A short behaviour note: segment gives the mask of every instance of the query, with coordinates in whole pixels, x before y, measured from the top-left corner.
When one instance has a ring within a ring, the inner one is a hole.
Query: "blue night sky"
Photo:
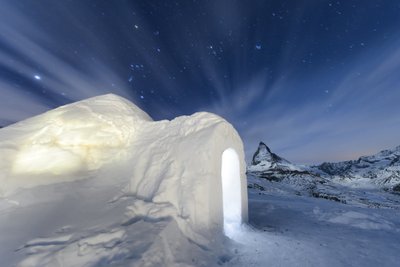
[[[331,1],[315,0],[236,1],[232,0],[133,1],[82,0],[66,1],[2,0],[0,12],[0,125],[4,126],[61,105],[89,97],[112,92],[128,98],[152,116],[155,120],[168,119],[201,111],[209,111],[221,115],[233,124],[243,139],[248,159],[262,139],[273,151],[293,162],[304,163],[345,160],[400,145],[400,2],[388,0]]]

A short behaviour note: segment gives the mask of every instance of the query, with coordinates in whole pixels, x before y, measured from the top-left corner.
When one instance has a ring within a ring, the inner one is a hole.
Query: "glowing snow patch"
[[[78,171],[96,169],[111,159],[117,159],[127,145],[133,132],[133,128],[122,130],[111,121],[99,116],[91,116],[90,120],[79,120],[79,117],[86,113],[88,118],[92,113],[84,109],[77,108],[74,112],[68,111],[60,112],[55,112],[43,117],[43,128],[32,135],[21,147],[15,158],[12,167],[13,174],[69,174]]]
[[[222,179],[223,203],[224,229],[225,234],[229,237],[232,237],[239,228],[241,224],[242,220],[241,207],[242,198],[241,194],[240,171],[239,159],[237,154],[234,149],[230,148],[223,152],[222,157],[221,177]]]
[[[23,151],[17,156],[13,166],[14,173],[28,173],[35,174],[48,173],[57,174],[55,175],[71,172],[77,170],[82,167],[83,160],[78,155],[71,152],[67,150],[61,149],[57,147],[34,145],[21,150]]]

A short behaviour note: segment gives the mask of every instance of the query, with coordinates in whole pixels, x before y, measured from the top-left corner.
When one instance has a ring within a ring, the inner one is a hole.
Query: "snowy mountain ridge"
[[[355,160],[332,163],[326,162],[316,166],[312,166],[313,169],[322,171],[323,174],[331,176],[335,179],[340,179],[348,183],[362,183],[367,179],[374,184],[389,189],[394,187],[400,183],[400,145],[395,148],[390,150],[383,150],[371,156],[363,156]]]
[[[258,148],[253,157],[252,163],[247,166],[247,173],[272,181],[277,181],[279,182],[284,181],[285,183],[294,184],[299,186],[306,185],[308,186],[309,184],[317,181],[322,182],[320,175],[318,173],[310,172],[310,168],[306,166],[298,165],[294,164],[272,152],[268,146],[264,143],[260,141]]]
[[[249,179],[249,183],[248,187],[261,190],[267,190],[266,187],[275,186],[264,182],[279,182],[281,186],[298,195],[310,196],[316,198],[321,198],[343,203],[376,208],[400,209],[400,200],[398,196],[400,192],[400,146],[390,150],[384,150],[374,155],[361,157],[357,160],[334,163],[323,163],[319,165],[311,166],[294,164],[285,160],[280,162],[268,161],[273,157],[267,156],[258,162],[253,162],[247,168],[247,172]],[[261,142],[255,156],[256,158],[259,150],[264,151],[266,145]],[[272,154],[272,152],[269,148],[267,151]]]
[[[274,169],[289,170],[296,170],[300,171],[301,169],[287,160],[283,158],[272,152],[268,146],[265,143],[261,142],[260,143],[257,150],[253,156],[252,160],[251,165],[248,166],[248,171],[254,172]]]
[[[252,163],[247,168],[248,173],[264,178],[275,181],[286,180],[291,177],[295,177],[304,179],[308,176],[319,181],[327,182],[332,181],[354,187],[376,187],[389,190],[396,189],[400,182],[400,146],[390,150],[383,150],[371,156],[363,156],[356,160],[345,161],[335,163],[325,162],[319,165],[313,165],[309,166],[293,164],[272,152],[262,141],[259,146],[253,157]]]

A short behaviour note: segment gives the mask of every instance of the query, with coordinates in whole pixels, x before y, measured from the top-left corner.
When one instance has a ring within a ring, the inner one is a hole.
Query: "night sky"
[[[262,139],[273,151],[293,162],[304,163],[345,160],[400,145],[400,1],[347,0],[343,1],[302,0],[248,1],[221,0],[141,1],[76,0],[72,1],[34,0],[0,0],[0,125],[4,126],[55,107],[89,97],[111,92],[128,98],[156,120],[167,119],[200,111],[215,112],[234,124],[244,142],[248,159]]]

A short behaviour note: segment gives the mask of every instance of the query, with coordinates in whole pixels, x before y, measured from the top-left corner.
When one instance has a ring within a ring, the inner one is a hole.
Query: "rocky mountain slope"
[[[268,146],[264,143],[260,141],[258,148],[253,157],[251,164],[247,168],[247,173],[262,178],[264,178],[270,181],[283,182],[303,187],[309,187],[316,183],[325,183],[325,179],[317,172],[309,171],[313,169],[306,166],[298,165],[294,164],[272,152]]]
[[[321,170],[321,174],[325,176],[329,176],[335,179],[351,185],[358,186],[375,185],[390,190],[396,190],[400,185],[400,146],[390,150],[384,150],[372,156],[363,156],[356,160],[346,161],[335,163],[330,163],[326,162],[311,168],[317,172]]]
[[[249,188],[265,189],[265,183],[260,183],[260,178],[265,179],[271,182],[279,182],[284,186],[289,186],[298,194],[327,199],[345,203],[352,202],[375,207],[400,207],[400,200],[392,194],[387,194],[387,192],[396,194],[400,194],[400,146],[390,150],[385,150],[371,156],[363,156],[356,160],[333,163],[323,163],[319,165],[310,166],[294,164],[272,152],[270,148],[261,141],[259,146],[253,157],[251,164],[247,168],[247,173],[249,177]]]

